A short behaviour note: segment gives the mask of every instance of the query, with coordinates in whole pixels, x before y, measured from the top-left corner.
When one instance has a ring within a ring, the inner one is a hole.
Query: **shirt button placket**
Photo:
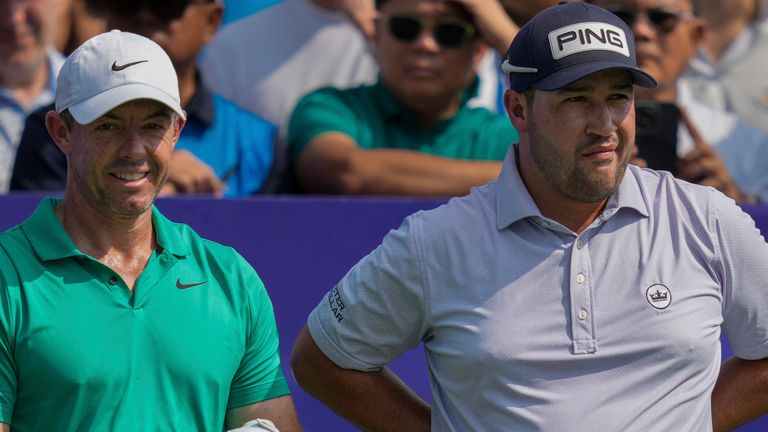
[[[571,291],[572,331],[574,342],[574,351],[580,354],[594,352],[595,348],[594,334],[592,314],[592,290],[590,277],[588,253],[585,240],[578,238],[574,242],[571,251]]]

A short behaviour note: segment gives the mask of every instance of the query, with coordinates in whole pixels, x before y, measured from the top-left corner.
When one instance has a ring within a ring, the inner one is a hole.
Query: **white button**
[[[583,310],[580,310],[577,315],[580,321],[581,320],[585,320],[588,316],[588,315],[587,311]]]
[[[578,274],[576,278],[576,282],[579,284],[580,284],[584,283],[585,279],[585,276],[582,274]]]
[[[576,242],[576,246],[579,250],[583,249],[584,245],[583,241],[579,240]]]

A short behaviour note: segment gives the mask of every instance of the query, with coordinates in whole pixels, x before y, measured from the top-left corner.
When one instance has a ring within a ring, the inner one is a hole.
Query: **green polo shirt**
[[[290,161],[295,162],[308,143],[320,134],[328,132],[341,132],[351,137],[360,148],[369,149],[387,148],[412,150],[447,157],[469,160],[503,160],[510,145],[519,139],[518,133],[505,116],[499,116],[484,108],[471,106],[466,102],[476,95],[479,83],[478,79],[462,96],[460,110],[452,117],[424,129],[413,114],[399,103],[380,81],[373,85],[346,89],[328,87],[317,90],[303,97],[294,109],[287,134],[287,142]]]
[[[159,249],[149,260],[132,293],[114,271],[77,249],[53,213],[59,199],[43,199],[34,214],[20,225],[0,234],[0,421],[11,424],[14,431],[222,431],[226,410],[289,394],[280,363],[277,332],[271,303],[260,279],[250,265],[231,248],[200,238],[189,226],[170,222],[154,207],[152,217]]]

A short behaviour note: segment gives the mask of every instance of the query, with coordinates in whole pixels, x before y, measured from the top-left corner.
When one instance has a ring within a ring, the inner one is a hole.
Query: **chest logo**
[[[666,309],[671,303],[672,298],[669,288],[664,285],[660,284],[655,284],[646,289],[646,298],[650,305],[659,310]]]
[[[181,282],[180,278],[178,278],[176,284],[177,288],[182,290],[190,288],[204,284],[206,281],[185,284]]]

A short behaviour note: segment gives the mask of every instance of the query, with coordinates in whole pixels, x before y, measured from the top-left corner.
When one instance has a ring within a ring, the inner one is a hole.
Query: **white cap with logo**
[[[55,102],[55,110],[60,113],[67,108],[78,124],[88,124],[120,105],[136,99],[152,99],[166,105],[185,119],[185,115],[180,105],[180,100],[177,75],[169,57],[161,47],[149,39],[132,33],[114,30],[96,36],[85,42],[68,57],[58,74]]]

